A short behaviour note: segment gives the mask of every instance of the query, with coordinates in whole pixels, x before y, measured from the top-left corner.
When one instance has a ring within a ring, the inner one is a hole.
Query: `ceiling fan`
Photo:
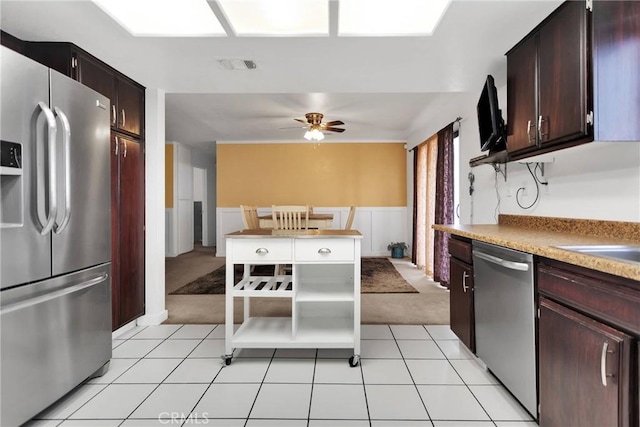
[[[306,121],[304,120],[295,118],[295,120],[305,125],[308,129],[304,136],[305,139],[319,141],[325,138],[323,132],[336,132],[341,133],[345,131],[345,129],[336,127],[334,126],[344,125],[344,122],[338,120],[322,123],[323,114],[314,112],[305,114]]]

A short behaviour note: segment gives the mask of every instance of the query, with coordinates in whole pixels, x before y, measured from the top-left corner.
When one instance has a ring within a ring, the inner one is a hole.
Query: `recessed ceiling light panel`
[[[206,0],[92,0],[97,5],[134,36],[172,36],[176,37],[193,36],[218,36],[227,35]]]
[[[216,0],[224,14],[238,36],[314,36],[329,35],[329,9],[328,0]]]
[[[426,36],[431,35],[448,7],[451,0],[394,0],[393,2],[376,0],[339,0],[339,14],[338,35],[343,36]]]

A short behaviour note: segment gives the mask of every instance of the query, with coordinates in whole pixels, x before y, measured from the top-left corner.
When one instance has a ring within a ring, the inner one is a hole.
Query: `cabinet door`
[[[462,262],[452,257],[450,260],[450,321],[451,329],[470,350],[475,353],[475,332],[473,286],[473,268],[468,264]]]
[[[120,267],[120,285],[119,289],[120,309],[120,325],[124,324],[138,317],[144,313],[144,175],[144,154],[140,143],[133,140],[119,136],[120,180],[119,208],[120,212],[120,251],[119,255]]]
[[[588,46],[590,38],[587,29],[588,12],[583,1],[570,1],[563,4],[539,30],[539,109],[537,123],[539,138],[541,146],[572,140],[588,134],[586,121],[589,86],[587,82]]]
[[[119,139],[115,133],[111,131],[111,150],[110,154],[111,172],[111,257],[112,255],[111,272],[112,300],[112,329],[114,330],[121,326],[120,319],[120,263],[119,259],[120,249],[120,225],[119,218],[120,206],[119,202],[120,180]]]
[[[109,98],[111,103],[110,112],[111,127],[115,126],[116,111],[115,86],[115,78],[112,70],[97,61],[93,58],[80,52],[76,52],[77,70],[77,80],[87,86]]]
[[[507,63],[507,151],[511,153],[536,147],[537,139],[537,116],[536,73],[537,51],[537,34],[525,40],[508,54]]]
[[[594,47],[594,78],[595,128],[598,140],[611,141],[617,140],[630,141],[640,141],[640,97],[638,93],[640,89],[639,79],[640,73],[640,1],[599,1],[594,3],[593,21]]]
[[[540,301],[539,340],[539,381],[540,411],[539,422],[541,426],[628,426],[630,422],[630,378],[632,337],[610,327],[542,297]]]
[[[140,135],[142,127],[142,119],[144,93],[142,89],[130,82],[124,79],[118,78],[117,81],[117,125],[118,129],[129,132],[136,135]]]

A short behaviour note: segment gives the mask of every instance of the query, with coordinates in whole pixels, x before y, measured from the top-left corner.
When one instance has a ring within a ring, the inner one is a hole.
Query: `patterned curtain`
[[[417,172],[418,162],[418,151],[417,146],[413,151],[413,170],[414,174],[413,181],[413,230],[412,251],[411,262],[416,265],[417,257],[417,231],[418,209],[418,176]]]
[[[453,189],[453,122],[438,132],[438,142],[436,176],[435,219],[435,224],[452,224],[454,220]],[[435,231],[434,238],[434,280],[438,282],[443,286],[449,287],[449,276],[448,233]]]

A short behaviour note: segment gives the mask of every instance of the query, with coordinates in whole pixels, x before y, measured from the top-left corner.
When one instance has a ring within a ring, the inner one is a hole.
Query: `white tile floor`
[[[362,325],[362,358],[359,367],[351,368],[347,361],[353,350],[240,350],[229,367],[224,367],[219,356],[224,352],[223,325],[162,325],[153,327],[139,327],[113,340],[113,359],[108,373],[79,387],[30,422],[29,426],[89,427],[94,426],[194,426],[361,427],[436,427],[477,426],[520,427],[537,426],[533,419],[456,338],[447,326]]]

